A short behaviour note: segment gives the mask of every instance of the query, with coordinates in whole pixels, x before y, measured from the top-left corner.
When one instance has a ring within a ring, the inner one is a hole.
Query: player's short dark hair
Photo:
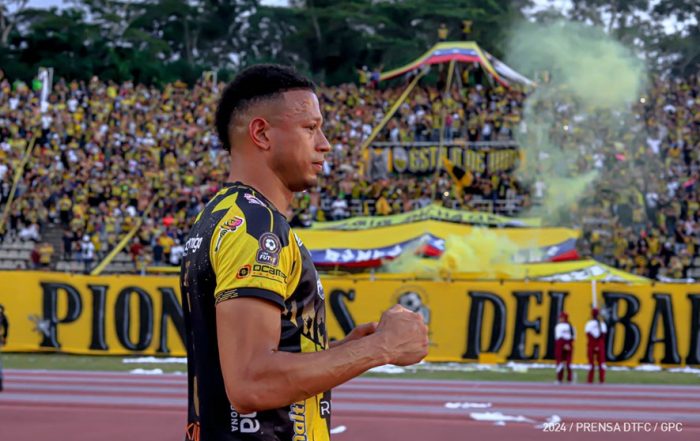
[[[228,131],[229,124],[235,113],[244,109],[255,101],[272,98],[286,91],[301,89],[315,91],[315,85],[312,81],[300,74],[290,67],[273,64],[259,64],[245,69],[238,74],[225,88],[219,100],[216,112],[216,127],[219,138],[225,150],[230,151],[231,146]]]

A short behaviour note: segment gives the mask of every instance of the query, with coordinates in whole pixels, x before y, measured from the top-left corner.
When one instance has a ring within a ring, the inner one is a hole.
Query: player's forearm
[[[329,348],[332,349],[339,347],[351,341],[356,341],[353,339],[343,338],[345,339],[330,341],[329,344]]]
[[[334,341],[330,341],[329,344],[329,348],[334,349],[332,348],[336,348],[342,345],[345,342],[342,340],[338,340]]]
[[[247,367],[245,372],[236,383],[241,386],[230,392],[229,397],[239,413],[247,413],[286,406],[327,391],[361,374],[371,368],[387,363],[386,351],[379,336],[369,336],[358,340],[349,341],[325,351],[312,353],[294,353],[275,351],[256,357]]]

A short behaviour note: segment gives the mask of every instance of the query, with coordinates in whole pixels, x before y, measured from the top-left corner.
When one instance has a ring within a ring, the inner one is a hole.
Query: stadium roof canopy
[[[428,65],[448,63],[452,61],[466,63],[479,63],[485,71],[489,73],[495,80],[506,87],[510,87],[514,83],[533,87],[535,83],[479,47],[476,42],[459,42],[442,42],[435,45],[420,57],[410,63],[395,69],[382,73],[380,77],[380,81],[391,79]]]

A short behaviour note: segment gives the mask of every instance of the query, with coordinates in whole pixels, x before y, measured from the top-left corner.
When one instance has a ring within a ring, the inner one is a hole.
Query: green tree
[[[654,44],[654,49],[658,50],[659,55],[669,57],[670,67],[676,74],[689,75],[697,74],[700,69],[700,3],[696,0],[666,0],[657,3],[654,7],[652,13],[653,19],[658,22],[669,19],[674,20],[679,29],[675,32],[668,34],[664,32]]]
[[[72,8],[59,11],[55,9],[49,10],[29,10],[25,12],[22,23],[28,27],[26,34],[13,33],[10,42],[11,47],[18,48],[15,52],[17,62],[27,67],[31,66],[32,74],[36,73],[36,68],[42,65],[53,66],[60,75],[75,78],[86,78],[101,62],[100,56],[104,56],[104,50],[105,46],[98,26],[87,24],[84,19],[84,12]]]
[[[355,69],[363,65],[393,67],[411,60],[420,55],[437,41],[437,29],[440,23],[446,23],[451,31],[450,39],[459,39],[462,20],[468,19],[474,22],[472,37],[498,56],[498,47],[504,35],[504,31],[513,20],[522,19],[522,8],[530,4],[530,0],[466,0],[457,2],[453,0],[437,0],[430,2],[419,0],[400,0],[380,2],[368,0],[351,0],[342,2],[327,0],[298,0],[291,2],[291,8],[260,8],[253,19],[265,31],[274,30],[273,35],[268,34],[266,44],[273,43],[276,51],[255,51],[266,56],[282,54],[282,59],[297,58],[320,81],[332,84],[352,80],[356,77]],[[249,60],[256,61],[261,57],[257,56]],[[282,39],[276,39],[274,35],[282,35]]]
[[[532,0],[343,0],[291,0],[289,7],[264,6],[257,0],[72,0],[70,9],[34,10],[26,8],[27,0],[6,0],[0,7],[0,63],[10,76],[31,77],[39,65],[53,65],[59,76],[86,77],[94,74],[119,81],[130,79],[146,82],[162,82],[177,79],[192,81],[204,70],[217,69],[222,73],[232,73],[247,65],[263,62],[276,62],[293,65],[321,82],[333,84],[356,80],[356,69],[362,66],[392,68],[416,58],[437,41],[437,29],[441,22],[447,25],[450,39],[460,39],[462,20],[471,20],[473,24],[470,37],[496,56],[502,56],[511,25],[525,18],[523,11],[532,5]],[[700,16],[700,3],[695,0],[666,0],[662,2],[647,0],[573,0],[570,19],[604,27],[617,38],[630,45],[634,45],[653,59],[668,60],[675,71],[687,74],[696,72],[700,58],[700,28],[691,18]],[[685,25],[682,32],[664,33],[663,21],[670,17]],[[538,21],[550,20],[561,14],[549,11],[530,17]]]
[[[8,0],[0,5],[0,47],[6,47],[10,34],[15,27],[21,15],[28,5],[28,0]]]

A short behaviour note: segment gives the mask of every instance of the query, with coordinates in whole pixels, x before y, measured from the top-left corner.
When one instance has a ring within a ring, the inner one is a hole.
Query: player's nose
[[[320,131],[319,129],[319,138],[317,141],[316,146],[316,150],[320,152],[329,152],[331,148],[330,144],[327,138],[321,129]]]

